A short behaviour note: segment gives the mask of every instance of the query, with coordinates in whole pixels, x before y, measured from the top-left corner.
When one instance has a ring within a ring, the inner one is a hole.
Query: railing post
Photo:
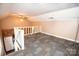
[[[21,50],[22,49],[23,51],[24,47],[24,29],[23,31],[24,27],[23,28],[21,27],[15,27],[14,30],[15,39],[14,44],[15,51],[18,51],[19,48]]]

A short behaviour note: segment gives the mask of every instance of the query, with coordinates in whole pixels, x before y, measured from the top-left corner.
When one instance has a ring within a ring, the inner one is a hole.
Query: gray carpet
[[[62,39],[52,36],[41,33],[36,33],[36,34],[25,36],[25,42],[24,40],[25,44],[25,49],[17,52],[10,53],[8,56],[71,56],[75,55],[76,50],[75,49],[73,45],[75,43],[64,39]]]

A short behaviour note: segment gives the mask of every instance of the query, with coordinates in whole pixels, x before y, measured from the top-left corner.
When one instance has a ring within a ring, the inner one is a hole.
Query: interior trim
[[[43,32],[40,33],[45,33],[45,34],[57,37],[64,39],[75,42],[75,41],[76,40],[72,39],[65,37],[59,36],[54,34]],[[76,41],[76,43],[79,43],[79,41]]]

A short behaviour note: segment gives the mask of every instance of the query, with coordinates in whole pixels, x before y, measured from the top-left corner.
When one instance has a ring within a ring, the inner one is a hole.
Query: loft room
[[[1,8],[0,13],[0,55],[3,56],[31,56],[29,55],[34,56],[66,56],[79,55],[78,51],[79,49],[77,49],[79,44],[79,18],[78,20],[79,16],[79,4],[77,3],[48,3],[44,4],[36,3],[0,3],[0,10]],[[15,44],[16,42],[15,38],[16,39],[20,40],[18,42],[20,43]],[[76,42],[77,48],[75,45]],[[18,39],[17,37],[18,34]]]

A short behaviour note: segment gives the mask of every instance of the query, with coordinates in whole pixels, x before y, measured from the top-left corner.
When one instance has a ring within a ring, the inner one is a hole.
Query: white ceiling
[[[66,9],[53,12],[46,13],[38,16],[35,16],[28,19],[31,21],[55,21],[66,20],[70,21],[68,20],[79,20],[79,7],[73,7],[75,8],[70,8]]]
[[[77,3],[49,3],[45,4],[39,3],[0,3],[0,15],[2,15],[6,13],[18,13],[31,16],[35,16],[40,15],[46,13],[57,11],[65,9],[79,6],[79,4]]]

